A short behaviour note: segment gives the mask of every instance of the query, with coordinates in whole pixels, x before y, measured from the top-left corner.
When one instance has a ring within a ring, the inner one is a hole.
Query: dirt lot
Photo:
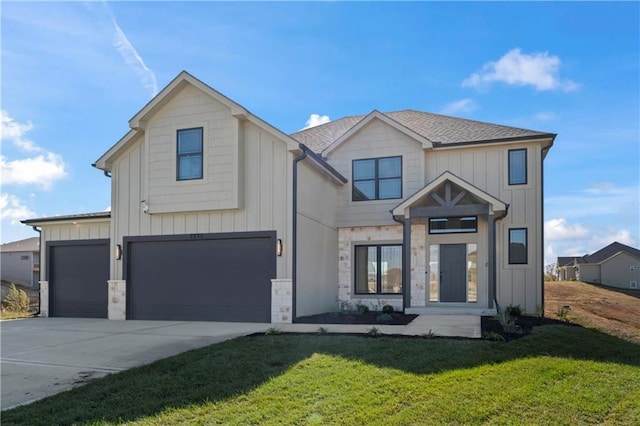
[[[568,320],[577,323],[586,327],[595,328],[629,341],[640,344],[640,291],[628,290],[616,290],[604,287],[584,283],[577,281],[568,282],[545,282],[545,316],[554,319],[559,318],[557,314],[564,306],[569,306]]]
[[[34,313],[39,311],[39,290],[34,288],[29,287],[16,284],[16,288],[20,289],[25,291],[29,297],[30,301],[30,312]],[[3,300],[8,293],[10,288],[11,283],[7,281],[2,280],[1,285],[1,299]]]

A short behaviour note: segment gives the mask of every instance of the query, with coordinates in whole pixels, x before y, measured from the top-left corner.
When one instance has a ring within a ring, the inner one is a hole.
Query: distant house
[[[40,266],[40,251],[39,236],[0,245],[1,258],[0,263],[1,279],[7,281],[32,287],[38,287]]]
[[[559,280],[570,280],[574,279],[587,282],[622,288],[640,289],[640,250],[625,245],[618,242],[615,242],[589,255],[569,257],[558,257]]]

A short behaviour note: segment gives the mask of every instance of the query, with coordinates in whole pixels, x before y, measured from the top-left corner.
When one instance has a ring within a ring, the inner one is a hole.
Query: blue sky
[[[408,108],[557,133],[556,143],[545,161],[545,196],[546,262],[559,255],[585,255],[615,240],[638,247],[640,243],[640,3],[598,3],[343,3],[99,2],[33,3],[4,1],[1,5],[2,198],[0,206],[3,243],[36,235],[19,219],[106,210],[110,203],[110,180],[90,165],[127,131],[127,121],[183,68],[288,134],[308,125],[349,115]]]

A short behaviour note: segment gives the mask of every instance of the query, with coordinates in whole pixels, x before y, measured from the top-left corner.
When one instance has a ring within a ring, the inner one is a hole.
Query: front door
[[[440,247],[440,302],[459,302],[466,303],[467,287],[466,248],[466,244],[442,244]]]

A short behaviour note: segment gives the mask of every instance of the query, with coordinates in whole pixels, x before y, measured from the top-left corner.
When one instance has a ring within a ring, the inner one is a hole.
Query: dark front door
[[[440,302],[466,302],[466,293],[467,287],[466,278],[467,274],[466,263],[466,244],[444,244],[440,246]]]
[[[109,240],[88,240],[86,241],[53,241],[48,243],[48,268],[50,312],[50,316],[60,317],[107,318],[108,287],[109,271]]]
[[[161,320],[271,322],[271,279],[276,277],[275,231],[226,234],[196,234],[194,240],[189,236],[143,237],[130,237],[126,243],[128,319]]]

